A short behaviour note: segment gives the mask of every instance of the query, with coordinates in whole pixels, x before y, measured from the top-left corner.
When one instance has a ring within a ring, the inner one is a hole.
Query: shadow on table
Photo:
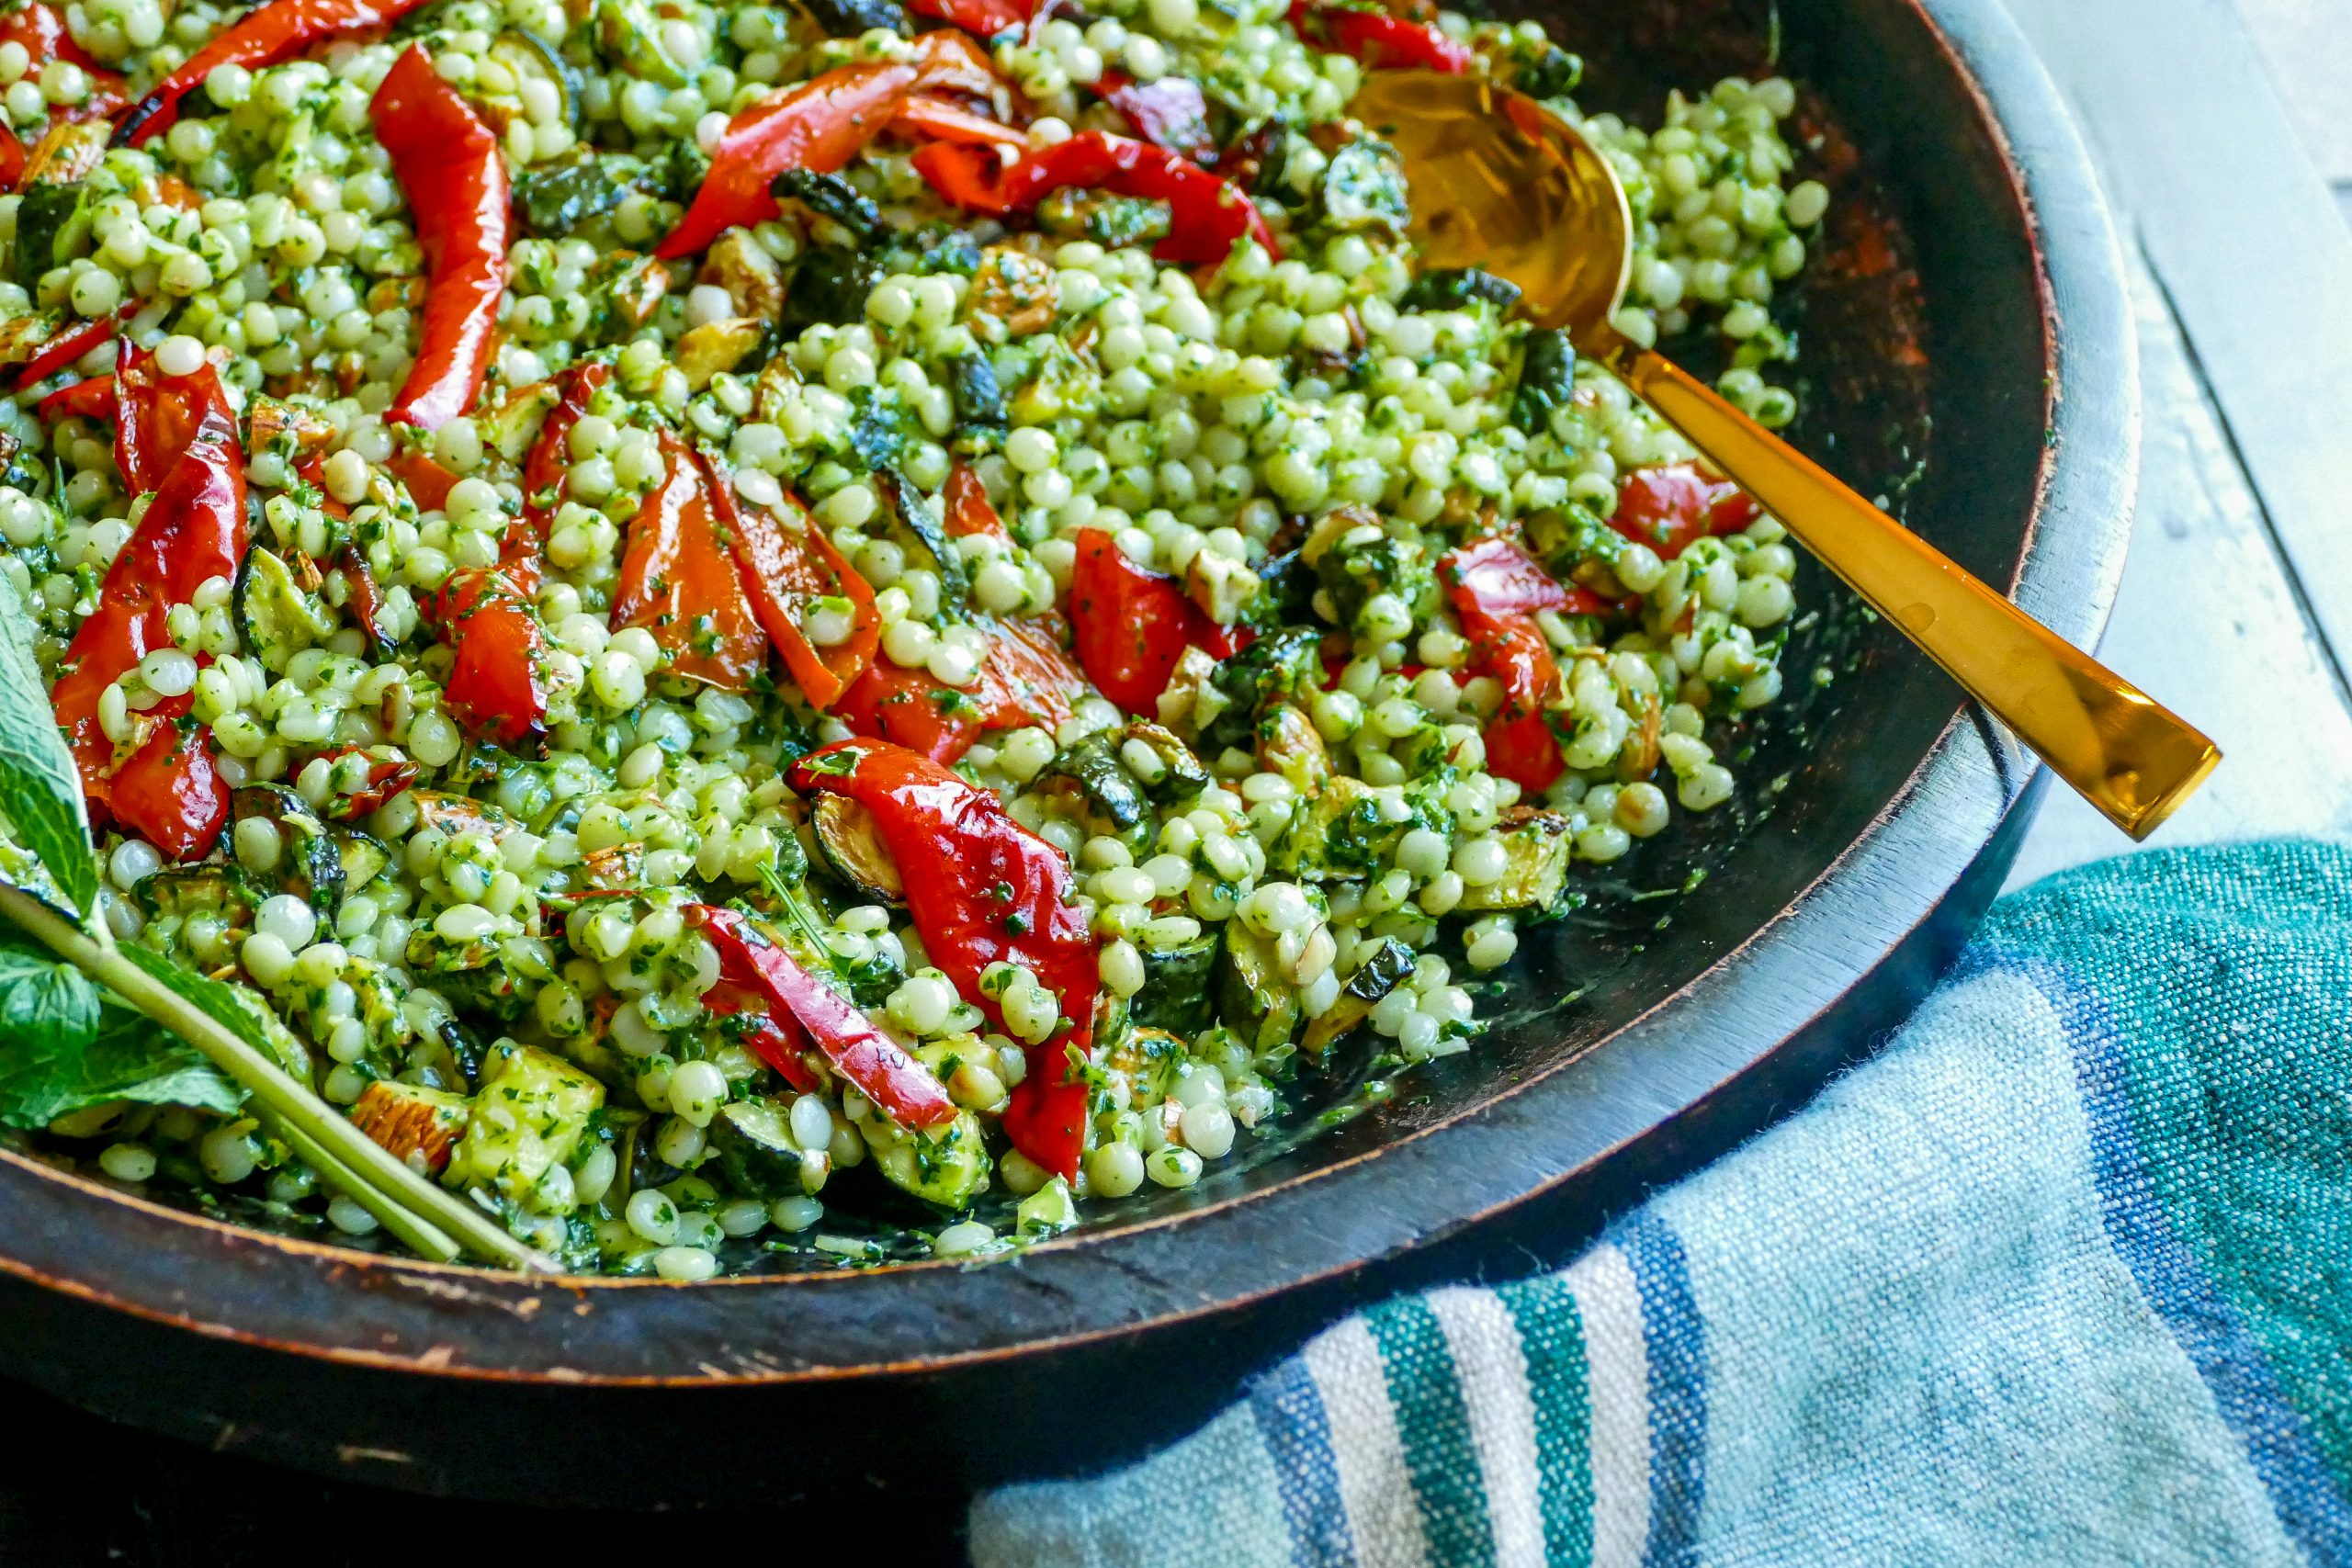
[[[16,1434],[9,1464],[0,1471],[0,1563],[61,1568],[377,1568],[462,1565],[537,1548],[569,1559],[585,1551],[596,1561],[659,1560],[688,1545],[696,1557],[739,1545],[814,1560],[854,1552],[908,1565],[961,1563],[964,1496],[879,1486],[806,1511],[712,1511],[684,1515],[562,1512],[440,1500],[317,1478],[198,1449],[103,1421],[35,1391],[0,1382],[0,1426]]]

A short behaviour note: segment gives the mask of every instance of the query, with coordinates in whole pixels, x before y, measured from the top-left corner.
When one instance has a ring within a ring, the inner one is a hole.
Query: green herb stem
[[[555,1263],[514,1237],[467,1201],[424,1179],[254,1047],[119,953],[112,945],[74,927],[40,902],[16,889],[0,886],[0,912],[153,1020],[187,1041],[276,1116],[282,1130],[300,1134],[331,1162],[316,1169],[399,1234],[385,1211],[397,1210],[412,1228],[421,1224],[446,1246],[527,1271],[557,1272]]]
[[[450,1261],[458,1258],[460,1249],[443,1229],[401,1207],[394,1197],[372,1186],[300,1128],[289,1123],[274,1111],[263,1110],[258,1119],[268,1132],[286,1142],[299,1158],[370,1213],[390,1232],[419,1255],[435,1261]]]

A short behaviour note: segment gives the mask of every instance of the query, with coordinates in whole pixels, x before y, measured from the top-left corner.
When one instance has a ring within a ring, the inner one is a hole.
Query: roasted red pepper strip
[[[227,421],[232,432],[236,424],[221,381],[209,365],[188,377],[164,376],[153,353],[133,348],[122,355],[113,380],[113,413],[117,422],[115,446],[118,467],[133,495],[155,490],[190,446],[198,432],[216,421]]]
[[[142,717],[150,727],[146,739],[115,773],[108,784],[107,809],[119,825],[153,843],[164,859],[180,863],[208,855],[228,823],[231,794],[220,776],[209,735],[187,716],[193,705],[192,694],[161,703]]]
[[[449,494],[458,481],[458,477],[424,453],[414,450],[396,450],[384,467],[407,491],[420,511],[445,511]]]
[[[246,548],[245,483],[235,424],[209,363],[194,376],[142,384],[124,402],[146,414],[151,404],[170,399],[207,412],[185,437],[141,520],[104,579],[96,608],[76,631],[51,694],[53,710],[70,742],[93,813],[108,816],[176,862],[208,854],[229,817],[228,791],[214,765],[210,740],[186,719],[191,698],[172,698],[139,716],[148,734],[121,764],[97,717],[103,692],[151,651],[171,645],[165,621],[172,606],[189,603],[205,581],[233,576]],[[176,382],[209,382],[209,388],[189,390]]]
[[[1030,9],[1016,0],[911,0],[909,8],[917,15],[946,23],[982,39],[991,40],[1004,33],[1024,28],[1030,19]]]
[[[612,367],[608,361],[591,361],[568,368],[557,378],[558,401],[548,412],[525,462],[523,479],[525,505],[517,525],[509,529],[502,547],[502,564],[528,592],[537,590],[545,548],[561,502],[572,456],[568,447],[571,431],[589,410],[597,392],[611,379]]]
[[[385,419],[430,430],[469,411],[480,393],[491,360],[512,234],[509,182],[497,135],[454,88],[440,78],[421,46],[412,45],[388,71],[370,106],[374,129],[405,192],[428,271],[419,355]]]
[[[1001,216],[1030,209],[1053,190],[1068,187],[1102,188],[1131,197],[1169,201],[1173,231],[1154,248],[1157,259],[1187,265],[1224,263],[1238,239],[1253,238],[1272,257],[1280,258],[1281,248],[1255,206],[1238,189],[1178,153],[1133,139],[1090,130],[1031,153],[1006,168],[992,150],[949,142],[933,142],[915,151],[911,162],[944,200],[967,209]]]
[[[111,419],[114,414],[114,378],[110,375],[88,379],[65,387],[42,398],[36,406],[39,417],[45,422],[65,417],[79,417],[99,420]]]
[[[741,1018],[741,1043],[795,1089],[808,1093],[820,1089],[820,1079],[806,1061],[805,1032],[790,1032],[764,1011],[771,1005],[764,997],[720,983],[703,995],[704,1007],[715,1016]]]
[[[452,716],[469,735],[512,749],[544,738],[547,695],[540,667],[545,652],[544,635],[527,595],[500,569],[466,568],[454,572],[420,607],[442,641],[456,656],[443,695]]]
[[[92,321],[61,333],[42,346],[19,373],[17,383],[19,389],[29,388],[77,361],[85,354],[113,337],[120,325],[120,316],[109,316]],[[0,141],[10,140],[0,135]]]
[[[1062,647],[1057,617],[1008,618],[993,623],[989,656],[978,682],[968,690],[948,689],[924,669],[909,670],[882,656],[842,696],[836,714],[858,734],[894,742],[944,765],[958,760],[985,732],[1036,724],[1054,730],[1075,715],[1077,702],[1087,694],[1087,682]]]
[[[339,820],[353,820],[373,812],[413,784],[420,772],[417,764],[410,761],[376,758],[356,746],[343,746],[320,753],[320,759],[335,765],[347,756],[366,756],[369,764],[365,785],[356,792],[334,794],[326,809],[329,816]]]
[[[1476,62],[1475,52],[1434,26],[1381,13],[1318,4],[1314,0],[1294,0],[1288,17],[1294,28],[1306,41],[1349,56],[1374,69],[1423,69],[1445,74],[1464,74]]]
[[[985,96],[1001,85],[977,45],[960,33],[935,30],[917,39],[912,63],[863,63],[839,67],[749,105],[731,118],[713,152],[711,166],[678,225],[654,253],[661,259],[675,259],[701,252],[729,227],[752,225],[775,217],[779,209],[770,188],[775,175],[792,169],[834,173],[893,122],[913,94],[942,89]]]
[[[755,617],[810,705],[821,712],[831,707],[874,662],[882,632],[872,587],[812,522],[797,499],[787,494],[779,511],[753,505],[739,498],[731,485],[722,482],[715,491],[721,521]],[[820,597],[844,598],[853,607],[853,629],[847,641],[820,649],[808,641],[801,626],[810,600]]]
[[[908,97],[890,123],[890,132],[915,142],[943,141],[978,145],[998,145],[1014,149],[1024,148],[1028,142],[1025,130],[978,113],[945,97],[917,93]]]
[[[1127,712],[1151,716],[1187,646],[1199,646],[1221,660],[1235,651],[1230,629],[1218,626],[1187,598],[1172,577],[1136,566],[1120,550],[1110,533],[1091,527],[1078,534],[1070,592],[1078,658],[1088,677],[1102,693]]]
[[[137,145],[168,129],[176,120],[178,102],[220,65],[233,63],[254,70],[288,58],[317,41],[388,24],[417,7],[424,0],[273,0],[252,10],[218,35],[155,86],[127,116],[115,136],[116,145]]]
[[[1689,463],[1636,470],[1625,482],[1610,525],[1623,536],[1653,548],[1662,559],[1673,560],[1700,537],[1741,532],[1761,514],[1755,502],[1729,481],[1705,479]]]
[[[96,60],[73,39],[62,10],[43,0],[30,0],[25,5],[0,14],[0,43],[16,42],[25,47],[35,72],[51,60],[74,64],[87,71],[98,68]]]
[[[1096,942],[1077,907],[1073,872],[1062,853],[1013,821],[992,793],[969,784],[943,766],[900,747],[854,739],[820,749],[794,765],[787,781],[797,792],[838,792],[865,806],[892,856],[903,867],[922,871],[906,877],[909,912],[932,961],[955,982],[962,995],[1002,1028],[998,1003],[980,987],[981,973],[999,961],[1016,964],[1058,998],[1069,1026],[1029,1054],[1030,1066],[1003,1115],[1003,1126],[1017,1149],[1043,1168],[1073,1180],[1084,1143],[1089,1090],[1084,1081],[1068,1082],[1069,1051],[1087,1052],[1100,983]]]
[[[1126,119],[1138,137],[1205,166],[1214,163],[1218,149],[1208,126],[1206,99],[1199,85],[1188,77],[1169,75],[1148,84],[1140,83],[1122,72],[1106,69],[1093,85],[1094,92]]]
[[[856,1006],[808,972],[739,913],[709,905],[694,905],[687,916],[718,949],[721,984],[761,998],[773,1023],[789,1020],[808,1035],[838,1075],[901,1127],[921,1130],[953,1121],[958,1111],[937,1077],[886,1034]]]
[[[998,511],[989,500],[985,485],[975,467],[960,458],[954,463],[942,494],[945,529],[951,536],[985,535],[1000,538],[1010,538]]]
[[[1077,704],[1089,694],[1088,682],[1066,646],[1069,630],[1058,613],[1041,615],[1001,618],[993,624],[989,652],[978,682],[983,703],[983,728],[990,731],[1036,724],[1054,730],[1075,716]]]
[[[662,259],[674,259],[703,251],[729,227],[754,224],[775,217],[779,209],[769,187],[776,175],[789,169],[835,173],[887,127],[915,88],[919,73],[912,64],[865,63],[840,67],[751,105],[734,116],[714,150],[710,167],[685,214],[654,254]]]
[[[1476,661],[1504,688],[1504,705],[1484,734],[1487,769],[1533,793],[1548,788],[1566,769],[1558,740],[1545,716],[1564,702],[1564,682],[1549,645],[1533,617],[1541,610],[1590,615],[1603,608],[1603,602],[1585,589],[1563,586],[1511,540],[1492,536],[1447,554],[1439,568]]]
[[[630,524],[611,612],[611,627],[642,626],[670,656],[668,673],[730,691],[743,691],[764,661],[768,640],[746,595],[741,572],[721,532],[712,499],[713,482],[707,463],[675,436],[664,432],[662,441],[666,465],[663,479],[646,498]]]

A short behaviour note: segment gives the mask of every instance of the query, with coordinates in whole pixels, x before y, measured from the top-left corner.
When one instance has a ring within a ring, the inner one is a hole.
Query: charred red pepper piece
[[[920,73],[915,66],[902,63],[865,63],[839,67],[745,107],[733,117],[713,152],[710,168],[679,224],[654,252],[658,258],[674,259],[703,251],[727,228],[754,224],[775,217],[779,209],[769,187],[777,175],[792,169],[835,173],[891,122],[916,87]]]
[[[497,136],[458,92],[439,77],[421,46],[412,45],[389,70],[370,106],[376,132],[407,196],[428,271],[419,355],[386,419],[431,430],[470,409],[481,389],[492,355],[512,231],[509,183]]]
[[[1756,521],[1761,512],[1752,499],[1728,480],[1708,479],[1690,463],[1636,470],[1625,482],[1610,525],[1623,536],[1653,548],[1663,559],[1673,560],[1700,537],[1741,532]]]
[[[1206,101],[1199,84],[1187,77],[1169,75],[1148,84],[1140,83],[1122,72],[1106,69],[1093,85],[1095,93],[1126,119],[1138,137],[1205,166],[1215,164],[1217,148],[1208,124]]]
[[[383,467],[408,491],[411,498],[421,511],[445,511],[449,494],[458,481],[458,478],[424,453],[414,450],[397,450]]]
[[[984,732],[1036,724],[1056,729],[1076,714],[1075,704],[1087,694],[1087,682],[1062,647],[1057,617],[1008,618],[992,623],[989,652],[978,681],[970,689],[947,688],[925,669],[909,670],[882,656],[843,694],[836,712],[858,734],[894,742],[944,765],[961,758]]]
[[[155,86],[132,110],[115,133],[116,145],[136,145],[167,130],[176,120],[179,101],[220,65],[233,63],[253,70],[290,57],[312,43],[347,33],[386,25],[422,5],[422,0],[272,0],[252,10],[218,35]]]
[[[767,638],[746,596],[740,570],[721,533],[712,498],[713,481],[705,461],[675,436],[664,432],[661,441],[667,465],[662,481],[646,499],[630,523],[609,623],[615,630],[641,626],[670,656],[668,673],[730,691],[743,691],[764,661]]]
[[[1261,214],[1241,191],[1174,152],[1130,138],[1090,130],[1034,152],[1005,168],[990,149],[938,141],[918,149],[910,161],[943,198],[960,208],[998,216],[1029,210],[1053,190],[1068,187],[1103,188],[1131,197],[1169,201],[1173,231],[1154,248],[1157,259],[1185,265],[1216,265],[1225,261],[1236,240],[1250,237],[1278,260],[1282,249]]]
[[[443,643],[451,649],[456,658],[443,694],[453,716],[469,735],[512,749],[544,738],[547,694],[540,667],[545,652],[544,634],[527,596],[501,569],[467,568],[455,572],[420,605]]]
[[[911,63],[863,63],[839,67],[748,106],[732,118],[713,152],[711,166],[678,225],[654,253],[661,259],[677,259],[704,250],[729,227],[752,225],[775,217],[779,209],[770,188],[776,175],[791,169],[834,173],[893,122],[914,93],[944,89],[984,97],[1001,84],[978,46],[961,33],[936,30],[917,39]]]
[[[17,42],[26,49],[35,72],[44,63],[54,61],[74,64],[87,71],[98,68],[98,62],[73,39],[62,10],[43,0],[30,0],[27,4],[0,15],[0,43]]]
[[[1461,74],[1476,62],[1475,52],[1433,25],[1372,11],[1318,4],[1314,0],[1294,0],[1288,17],[1295,30],[1309,43],[1347,55],[1374,69],[1423,69],[1445,74]]]
[[[1532,793],[1548,788],[1566,769],[1558,741],[1544,714],[1564,702],[1564,682],[1548,643],[1533,616],[1542,610],[1590,615],[1603,609],[1603,602],[1585,589],[1563,586],[1511,540],[1492,536],[1447,554],[1439,568],[1476,661],[1504,688],[1504,705],[1484,735],[1488,770]]]
[[[571,430],[587,412],[597,391],[611,378],[612,367],[608,362],[592,361],[568,368],[557,378],[558,402],[547,413],[525,463],[523,479],[525,504],[519,520],[509,528],[502,544],[501,566],[512,581],[526,593],[536,592],[540,582],[545,547],[563,496],[571,458],[568,445]],[[434,505],[443,505],[457,479],[418,454],[411,458],[447,479]],[[422,506],[427,504],[413,479],[410,486]]]
[[[373,812],[412,786],[419,774],[418,765],[411,761],[377,758],[356,746],[343,746],[320,753],[320,758],[333,765],[352,755],[368,757],[368,766],[365,785],[356,791],[336,794],[327,806],[327,815],[337,820],[353,820]]]
[[[196,425],[184,433],[136,530],[108,570],[96,611],[78,628],[51,694],[52,707],[74,753],[93,813],[106,816],[151,842],[170,860],[189,860],[209,852],[229,818],[228,789],[215,768],[209,738],[187,718],[192,697],[171,698],[138,716],[148,732],[121,763],[98,718],[99,701],[107,688],[155,649],[170,646],[166,615],[210,579],[232,577],[246,548],[245,485],[235,423],[209,363],[189,378],[156,378],[117,394],[150,432],[157,428],[153,405],[165,402],[203,412]]]
[[[979,985],[982,972],[1000,960],[1022,967],[1058,998],[1069,1026],[1030,1054],[1030,1067],[1003,1115],[1003,1126],[1017,1149],[1041,1168],[1073,1180],[1084,1142],[1089,1090],[1083,1080],[1068,1081],[1068,1052],[1088,1050],[1100,980],[1095,940],[1076,907],[1072,870],[1061,852],[1014,822],[992,793],[967,784],[944,767],[899,746],[854,739],[823,748],[796,763],[787,781],[797,792],[838,792],[865,806],[894,860],[924,872],[906,878],[909,911],[931,958],[969,1000],[1002,1028],[1001,1013]]]
[[[201,430],[217,421],[226,421],[232,434],[236,425],[221,381],[209,365],[189,377],[164,376],[152,352],[134,349],[123,355],[113,381],[113,412],[117,422],[115,446],[118,467],[134,495],[157,489]]]
[[[928,94],[915,94],[907,98],[889,124],[891,133],[920,142],[940,141],[1021,149],[1026,146],[1026,131],[979,113],[948,98]]]
[[[989,499],[984,482],[973,465],[959,458],[953,466],[942,494],[945,528],[951,536],[985,535],[1000,538],[1010,537],[998,512]]]
[[[1006,32],[1024,28],[1030,20],[1030,9],[1016,0],[911,0],[909,8],[917,15],[947,23],[982,39],[992,39]]]
[[[1079,660],[1094,685],[1126,712],[1150,715],[1187,647],[1198,646],[1221,660],[1236,650],[1231,630],[1216,624],[1188,599],[1172,577],[1136,566],[1120,550],[1109,532],[1089,528],[1078,534],[1071,582],[1071,608]]]
[[[787,494],[781,508],[774,511],[741,501],[723,481],[716,490],[721,519],[753,614],[809,705],[820,711],[831,708],[873,663],[880,640],[880,621],[872,587],[812,522],[797,499]],[[845,598],[853,608],[853,630],[847,641],[820,649],[808,641],[801,626],[809,602],[818,597]]]
[[[61,332],[37,351],[19,374],[17,384],[19,389],[29,388],[75,362],[90,351],[116,335],[122,317],[110,315]]]
[[[99,420],[110,418],[114,412],[114,377],[107,376],[88,379],[65,387],[42,398],[37,405],[37,414],[45,422],[66,417],[79,417]]]
[[[688,917],[714,944],[720,956],[720,985],[739,993],[730,1002],[755,997],[787,1043],[796,1030],[806,1034],[839,1075],[899,1126],[921,1130],[953,1121],[958,1111],[937,1077],[879,1029],[861,1010],[799,964],[738,912],[707,905],[695,905]]]
[[[73,39],[61,8],[40,0],[31,1],[0,15],[0,43],[16,42],[25,48],[35,74],[45,63],[59,62],[82,67],[87,79],[87,91],[80,103],[48,107],[43,134],[61,125],[112,117],[128,103],[125,76],[105,68]],[[0,191],[14,191],[26,171],[31,152],[12,130],[0,125]]]

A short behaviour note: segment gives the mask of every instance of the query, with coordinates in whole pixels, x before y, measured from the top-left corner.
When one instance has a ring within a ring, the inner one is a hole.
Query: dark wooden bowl
[[[687,1287],[651,1281],[528,1281],[232,1229],[0,1156],[0,1281],[12,1322],[0,1366],[94,1408],[239,1450],[418,1489],[640,1506],[822,1495],[873,1474],[953,1483],[1081,1470],[1178,1435],[1231,1394],[1236,1381],[1347,1306],[1436,1276],[1524,1269],[1562,1255],[1628,1201],[1769,1122],[1905,1016],[1999,884],[2034,793],[2031,762],[1917,656],[1814,580],[1806,602],[1832,605],[1792,651],[1790,712],[1756,739],[1742,801],[1614,871],[1616,896],[1529,939],[1490,1038],[1320,1137],[1270,1137],[1187,1194],[1164,1194],[1012,1263],[763,1276]],[[1912,525],[2066,636],[2087,644],[2101,626],[2122,562],[2137,451],[2135,355],[2116,249],[2081,146],[1999,0],[1793,0],[1773,23],[1761,0],[1577,0],[1538,10],[1594,57],[1594,98],[1654,118],[1663,86],[1762,66],[1777,34],[1840,204],[1826,260],[1799,307],[1809,406],[1801,439],[1851,478],[1899,498]]]

